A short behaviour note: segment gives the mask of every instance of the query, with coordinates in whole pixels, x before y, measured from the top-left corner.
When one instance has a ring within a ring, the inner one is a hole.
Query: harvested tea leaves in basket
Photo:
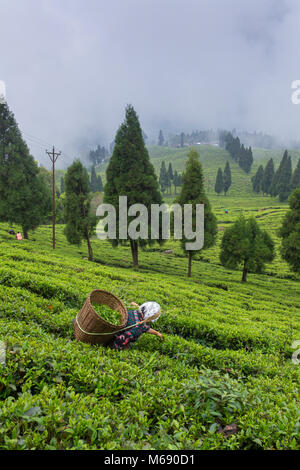
[[[104,320],[116,325],[120,325],[122,323],[122,319],[121,314],[117,311],[112,309],[108,306],[107,305],[97,304],[93,302],[92,301],[92,306],[99,316],[101,316]]]

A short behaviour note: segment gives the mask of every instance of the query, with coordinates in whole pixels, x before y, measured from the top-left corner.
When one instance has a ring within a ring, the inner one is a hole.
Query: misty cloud
[[[124,118],[125,105],[131,103],[138,112],[143,128],[148,135],[157,137],[160,127],[164,132],[210,128],[244,129],[261,131],[298,139],[300,107],[292,104],[292,81],[300,78],[300,48],[298,44],[300,3],[296,0],[179,0],[40,0],[0,0],[0,30],[1,56],[0,79],[5,81],[7,100],[22,129],[27,135],[34,156],[41,161],[46,161],[44,144],[53,144],[65,152],[64,160],[67,164],[83,147],[99,143],[108,145],[114,137],[117,129]]]

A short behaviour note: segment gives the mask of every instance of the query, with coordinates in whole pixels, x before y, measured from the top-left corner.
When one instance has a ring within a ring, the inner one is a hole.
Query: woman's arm
[[[159,332],[151,328],[147,331],[147,333],[155,335],[161,337],[159,338],[163,338],[163,335]]]
[[[139,305],[134,302],[131,302],[130,305],[134,306],[138,308],[139,308]]]

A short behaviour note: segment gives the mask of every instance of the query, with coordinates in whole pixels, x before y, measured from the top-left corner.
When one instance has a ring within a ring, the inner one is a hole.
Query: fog
[[[292,104],[292,82],[300,78],[300,48],[298,39],[300,22],[300,1],[294,0],[150,0],[0,0],[0,43],[1,47],[0,78],[6,84],[6,98],[36,159],[43,163],[47,161],[45,151],[53,145],[64,152],[59,162],[61,167],[66,165],[86,149],[99,143],[108,146],[124,118],[125,106],[130,103],[135,107],[144,130],[150,139],[157,139],[160,128],[165,132],[190,132],[196,129],[218,128],[255,130],[297,140],[300,136],[300,105]]]

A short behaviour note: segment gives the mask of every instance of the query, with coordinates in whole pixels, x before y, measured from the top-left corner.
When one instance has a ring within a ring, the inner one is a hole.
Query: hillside
[[[224,170],[226,162],[229,161],[232,174],[232,184],[228,193],[230,197],[239,197],[251,198],[256,196],[252,191],[252,186],[251,179],[261,163],[264,167],[269,159],[273,158],[276,168],[278,167],[283,155],[284,149],[271,150],[258,148],[253,148],[253,153],[254,161],[250,173],[247,175],[231,157],[227,151],[219,147],[207,144],[192,147],[176,148],[171,147],[147,146],[149,155],[158,177],[162,161],[164,160],[167,166],[171,162],[174,171],[176,170],[181,173],[184,169],[187,155],[190,149],[193,148],[197,150],[200,156],[200,160],[204,168],[206,189],[207,193],[211,195],[215,195],[214,189],[218,168],[220,167]],[[300,156],[300,150],[288,150],[289,154],[292,158],[293,169],[295,167]],[[99,166],[97,170],[101,175],[103,183],[105,184],[107,163]],[[60,189],[60,181],[65,171],[61,170],[56,170],[56,185]]]
[[[0,279],[0,340],[7,343],[6,367],[1,369],[0,384],[1,413],[0,418],[0,449],[194,449],[292,449],[299,448],[299,367],[292,363],[292,342],[300,338],[299,280],[250,274],[248,284],[240,284],[241,272],[225,269],[217,264],[217,250],[204,254],[209,262],[193,261],[193,279],[186,279],[187,262],[176,246],[174,255],[163,254],[163,249],[173,245],[171,241],[162,249],[147,250],[140,254],[141,268],[132,271],[129,247],[113,249],[108,242],[93,241],[96,262],[85,261],[86,247],[76,248],[66,244],[62,226],[57,227],[57,251],[51,250],[51,228],[46,226],[39,228],[30,240],[19,243],[7,233],[8,225],[0,224],[1,256]],[[75,342],[71,322],[91,290],[96,288],[106,289],[117,295],[128,305],[130,301],[156,300],[162,305],[164,314],[154,326],[164,334],[164,341],[149,335],[143,335],[130,351],[117,352],[101,346],[92,346]],[[269,224],[272,211],[264,211],[261,220]],[[236,216],[233,208],[229,218]]]
[[[220,166],[223,170],[227,161],[229,161],[232,174],[232,185],[227,196],[240,197],[256,197],[252,190],[252,186],[251,179],[257,170],[259,165],[265,166],[269,159],[273,158],[276,169],[282,157],[284,150],[269,150],[257,148],[253,149],[253,154],[254,162],[248,176],[231,157],[227,151],[219,147],[211,145],[199,145],[194,147],[174,148],[153,146],[149,146],[148,149],[152,164],[153,164],[158,175],[163,159],[167,165],[171,162],[174,171],[183,172],[187,154],[191,148],[195,148],[198,152],[200,156],[200,160],[203,166],[206,180],[206,189],[209,194],[215,194],[214,190],[217,172]],[[294,169],[300,156],[300,151],[294,150],[288,151],[292,158],[293,167]]]
[[[31,235],[30,239],[18,242],[8,234],[9,224],[0,223],[0,341],[6,345],[6,365],[0,368],[0,449],[150,449],[155,450],[198,449],[300,449],[299,421],[299,394],[300,366],[292,362],[293,342],[300,339],[299,276],[293,274],[280,256],[277,232],[288,206],[273,198],[259,196],[249,193],[251,176],[259,162],[267,160],[270,154],[259,151],[251,174],[247,175],[231,160],[233,184],[227,196],[217,196],[213,190],[215,176],[218,166],[224,167],[229,156],[224,150],[211,146],[202,146],[198,149],[204,169],[210,202],[218,222],[218,240],[215,246],[196,255],[192,267],[192,279],[187,278],[187,262],[177,241],[168,240],[163,246],[154,245],[140,252],[138,269],[133,270],[129,245],[114,249],[109,242],[92,239],[95,261],[87,261],[87,246],[73,247],[66,242],[62,225],[57,226],[57,240],[55,253],[51,247],[51,226],[42,226]],[[72,322],[90,292],[96,288],[109,290],[122,299],[128,309],[131,300],[140,304],[150,299],[161,303],[163,314],[154,327],[165,335],[163,341],[151,335],[143,335],[130,350],[119,352],[100,346],[92,346],[74,341]],[[223,268],[218,258],[223,231],[242,213],[255,216],[260,226],[267,229],[275,241],[276,257],[263,274],[249,274],[247,283],[241,283],[241,272]],[[179,171],[183,170],[188,150],[150,147],[150,157],[158,173],[162,159]],[[165,202],[173,202],[173,195],[165,195]]]

